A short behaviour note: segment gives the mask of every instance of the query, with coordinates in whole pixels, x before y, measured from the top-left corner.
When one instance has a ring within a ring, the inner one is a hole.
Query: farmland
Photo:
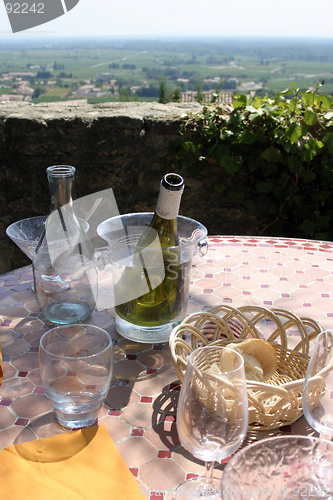
[[[333,40],[240,40],[233,39],[201,40],[116,40],[103,38],[71,39],[42,39],[36,38],[24,42],[16,41],[11,43],[0,40],[0,100],[29,100],[35,102],[84,99],[91,103],[107,101],[133,100],[146,101],[153,100],[158,101],[162,81],[169,100],[179,100],[183,91],[223,91],[249,93],[253,95],[272,95],[289,87],[292,81],[296,87],[304,90],[315,87],[318,82],[326,81],[320,92],[333,95]]]

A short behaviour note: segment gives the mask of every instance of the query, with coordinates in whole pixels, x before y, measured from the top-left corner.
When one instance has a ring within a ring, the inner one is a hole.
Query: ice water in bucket
[[[208,231],[201,223],[186,217],[178,216],[177,221],[178,245],[162,249],[157,232],[153,229],[148,227],[152,219],[153,213],[135,213],[114,217],[104,221],[98,227],[97,231],[100,237],[108,242],[109,258],[112,267],[116,328],[119,334],[132,341],[151,343],[163,343],[168,341],[172,329],[185,317],[188,299],[192,259],[194,255],[204,255],[207,250],[206,236]]]

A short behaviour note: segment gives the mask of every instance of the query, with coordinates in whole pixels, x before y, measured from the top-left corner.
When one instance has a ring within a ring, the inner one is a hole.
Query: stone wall
[[[112,187],[120,213],[140,211],[153,211],[156,203],[162,173],[173,170],[169,146],[179,135],[179,123],[173,119],[185,111],[200,109],[199,103],[168,104],[148,103],[110,103],[97,105],[56,103],[45,104],[15,103],[0,103],[0,274],[31,263],[5,234],[6,227],[13,222],[25,218],[48,213],[50,199],[45,170],[49,165],[66,164],[76,166],[76,172],[74,197],[77,198]],[[181,213],[202,222],[208,229],[209,234],[258,234],[260,228],[257,222],[215,192],[210,182],[206,182],[210,172],[194,180],[181,170],[186,185],[181,204]]]

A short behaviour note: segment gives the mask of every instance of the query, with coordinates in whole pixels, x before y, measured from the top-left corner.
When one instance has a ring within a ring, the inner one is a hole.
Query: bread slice
[[[271,377],[277,368],[277,358],[275,349],[271,344],[261,339],[248,339],[241,342],[228,344],[227,347],[237,352],[243,356],[244,362],[245,375],[247,380],[254,380],[263,382]],[[221,355],[220,365],[222,371],[230,371],[236,368],[237,360],[227,348]]]
[[[273,375],[277,368],[277,357],[276,352],[273,346],[268,342],[264,340],[260,339],[248,339],[236,344],[238,345],[236,346],[246,354],[253,356],[258,361],[262,368],[263,372],[263,379],[264,381],[268,379]]]
[[[232,350],[228,349],[223,349],[221,353],[220,360],[220,367],[222,372],[230,372],[235,370],[239,367],[240,361],[239,363],[239,358],[236,353],[232,352]]]

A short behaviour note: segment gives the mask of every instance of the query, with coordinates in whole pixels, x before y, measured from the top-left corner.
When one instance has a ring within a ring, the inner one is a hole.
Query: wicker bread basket
[[[171,355],[175,369],[181,383],[183,379],[189,354],[200,346],[209,345],[218,345],[222,346],[249,338],[262,338],[272,344],[276,352],[278,365],[277,369],[271,378],[265,382],[247,381],[249,412],[249,430],[272,430],[293,423],[302,415],[302,388],[309,360],[309,353],[310,343],[318,334],[322,330],[316,321],[308,318],[300,318],[291,312],[280,309],[269,309],[257,306],[243,306],[236,309],[225,305],[221,305],[207,311],[195,313],[189,316],[172,331],[169,342]],[[288,348],[288,341],[297,339],[298,343],[292,348]]]

